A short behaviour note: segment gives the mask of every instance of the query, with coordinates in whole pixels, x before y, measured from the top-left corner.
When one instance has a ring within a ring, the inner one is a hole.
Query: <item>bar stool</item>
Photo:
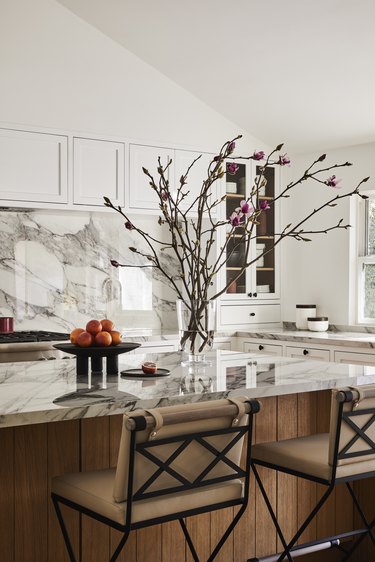
[[[284,548],[283,552],[266,557],[249,559],[248,562],[278,562],[284,560],[294,561],[294,557],[327,548],[338,547],[343,553],[343,560],[347,560],[368,534],[375,546],[375,537],[373,531],[375,517],[368,521],[350,483],[375,475],[375,385],[367,385],[357,388],[348,388],[332,391],[330,426],[329,433],[254,445],[252,453],[252,468],[263,497]],[[310,514],[302,524],[288,544],[285,539],[261,480],[257,469],[258,465],[316,482],[328,487]],[[327,500],[338,483],[345,483],[363,524],[363,528],[301,545],[295,546],[299,538]],[[355,537],[352,546],[346,551],[340,543],[340,539],[347,537]]]
[[[200,562],[183,518],[202,513],[233,506],[240,506],[239,510],[209,557],[207,562],[212,562],[247,508],[249,493],[250,462],[253,415],[259,411],[260,405],[256,400],[236,398],[138,411],[124,415],[117,468],[65,475],[53,478],[51,495],[71,562],[76,561],[60,508],[61,503],[122,532],[123,536],[109,561],[114,562],[118,557],[128,538],[130,531],[178,519],[195,562]],[[240,465],[242,450],[247,440],[246,466],[243,470]]]

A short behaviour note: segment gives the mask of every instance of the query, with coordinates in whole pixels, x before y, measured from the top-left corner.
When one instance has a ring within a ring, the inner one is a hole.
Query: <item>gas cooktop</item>
[[[41,342],[52,341],[62,341],[69,340],[69,334],[65,333],[45,331],[14,331],[16,332],[0,334],[0,344],[9,343]]]

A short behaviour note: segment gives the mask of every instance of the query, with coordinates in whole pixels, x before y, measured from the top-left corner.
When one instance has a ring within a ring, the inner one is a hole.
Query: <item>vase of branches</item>
[[[216,326],[216,300],[201,301],[197,300],[190,301],[186,300],[178,299],[176,303],[177,317],[179,333],[179,349],[187,355],[186,363],[191,364],[201,364],[206,361],[206,352],[211,350],[213,346],[214,337]]]
[[[156,222],[161,227],[166,227],[168,235],[167,241],[160,235],[148,233],[132,221],[123,208],[113,205],[109,198],[104,197],[104,204],[121,215],[126,229],[136,231],[146,250],[136,247],[128,248],[144,260],[143,265],[125,264],[111,259],[113,267],[152,267],[162,273],[174,290],[178,299],[177,309],[179,322],[180,348],[188,353],[188,358],[193,363],[198,361],[206,350],[212,348],[215,320],[216,300],[226,292],[230,292],[247,268],[255,266],[257,260],[262,259],[285,239],[293,239],[298,242],[310,242],[315,235],[328,233],[334,230],[347,230],[351,226],[340,220],[334,224],[317,228],[308,226],[309,220],[326,208],[335,207],[345,199],[354,196],[368,198],[358,190],[368,177],[346,192],[340,192],[341,182],[336,175],[338,169],[352,165],[348,162],[324,166],[325,154],[321,155],[295,180],[291,181],[272,198],[266,201],[259,199],[259,194],[265,185],[267,168],[271,166],[290,166],[291,161],[288,155],[282,152],[283,144],[279,145],[267,155],[261,150],[246,156],[235,155],[236,144],[241,135],[224,144],[210,163],[197,196],[187,206],[186,201],[189,194],[189,172],[199,158],[195,159],[180,178],[177,186],[170,185],[168,177],[171,160],[163,166],[159,157],[155,175],[143,167],[143,171],[158,199],[160,212]],[[292,192],[308,182],[323,184],[327,189],[327,199],[313,208],[304,216],[274,233],[273,242],[255,256],[251,249],[256,239],[256,229],[272,206],[275,210],[282,200],[290,197]],[[260,171],[256,176],[248,198],[243,200],[230,216],[223,216],[219,209],[225,207],[226,193],[215,197],[215,184],[227,173],[235,175],[239,169],[235,160],[255,160]],[[216,283],[219,274],[235,252],[242,249],[241,264],[234,277],[221,286]],[[174,257],[177,265],[173,274],[162,259],[166,254]],[[226,235],[222,238],[218,233],[223,229]],[[194,219],[190,213],[194,209]]]

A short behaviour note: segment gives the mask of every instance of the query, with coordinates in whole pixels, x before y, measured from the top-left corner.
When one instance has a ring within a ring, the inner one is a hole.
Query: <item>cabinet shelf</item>
[[[244,199],[245,195],[243,194],[234,193],[226,192],[226,194],[227,198],[242,199]]]
[[[243,268],[239,267],[226,267],[226,270],[229,271],[239,271]]]
[[[275,199],[271,196],[258,196],[258,199],[261,200],[272,200]]]
[[[258,239],[263,239],[267,240],[274,239],[274,236],[270,235],[260,235],[255,237]]]
[[[256,267],[256,270],[259,271],[274,271],[274,268],[268,267]]]

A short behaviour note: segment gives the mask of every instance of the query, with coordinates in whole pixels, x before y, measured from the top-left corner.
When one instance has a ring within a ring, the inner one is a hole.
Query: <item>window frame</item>
[[[365,293],[364,286],[364,273],[366,265],[375,265],[375,253],[368,256],[368,232],[369,228],[368,224],[369,212],[368,208],[370,199],[375,200],[375,190],[367,190],[365,191],[361,192],[369,198],[365,200],[360,199],[358,207],[357,236],[358,234],[357,263],[357,323],[363,325],[375,325],[375,317],[371,318],[364,316]]]

